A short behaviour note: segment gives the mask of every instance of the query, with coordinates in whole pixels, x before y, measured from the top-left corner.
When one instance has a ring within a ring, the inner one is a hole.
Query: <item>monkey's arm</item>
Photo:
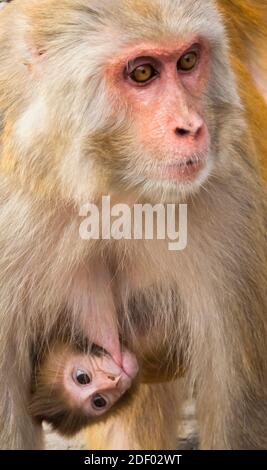
[[[103,264],[90,262],[90,268],[80,268],[77,272],[73,273],[73,279],[71,288],[68,294],[67,304],[68,310],[72,312],[75,316],[80,318],[80,327],[87,338],[91,344],[96,344],[108,352],[116,363],[121,367],[122,365],[122,357],[118,329],[116,313],[111,286],[112,282],[108,271]]]

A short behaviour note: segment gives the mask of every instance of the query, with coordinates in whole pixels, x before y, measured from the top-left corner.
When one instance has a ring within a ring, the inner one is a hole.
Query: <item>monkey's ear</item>
[[[26,51],[25,57],[24,64],[28,69],[31,73],[32,72],[38,71],[41,66],[42,62],[42,57],[44,53],[45,52],[40,50],[40,51],[36,48],[29,46]]]

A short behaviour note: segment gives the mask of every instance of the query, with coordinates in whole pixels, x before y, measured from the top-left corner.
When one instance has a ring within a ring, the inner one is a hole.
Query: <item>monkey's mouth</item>
[[[153,172],[153,176],[158,179],[165,180],[174,180],[182,182],[191,180],[198,176],[198,175],[204,168],[206,164],[206,157],[197,155],[199,156],[193,156],[189,158],[183,159],[177,159],[177,161],[165,164],[161,164],[156,167]]]

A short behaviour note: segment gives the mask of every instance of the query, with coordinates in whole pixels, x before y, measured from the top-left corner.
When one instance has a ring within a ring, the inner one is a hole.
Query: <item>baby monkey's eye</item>
[[[86,385],[90,383],[91,381],[91,380],[88,374],[83,371],[79,369],[77,369],[76,374],[76,381],[81,385]]]
[[[141,65],[135,68],[129,75],[130,78],[134,81],[141,84],[144,84],[150,80],[155,76],[157,75],[157,72],[153,66],[149,64],[144,64],[146,65]]]
[[[93,396],[92,400],[92,404],[93,408],[98,409],[98,410],[101,409],[105,408],[107,406],[107,402],[105,398],[98,394],[97,394]]]

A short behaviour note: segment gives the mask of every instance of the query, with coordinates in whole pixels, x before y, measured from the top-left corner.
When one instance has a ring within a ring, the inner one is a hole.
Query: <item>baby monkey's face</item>
[[[120,368],[108,354],[79,354],[71,355],[65,364],[63,378],[63,386],[72,405],[77,406],[89,417],[87,418],[100,416],[110,409],[127,390],[131,387],[132,383],[138,372],[138,366],[135,356],[128,351],[124,351],[122,355],[122,364]]]

